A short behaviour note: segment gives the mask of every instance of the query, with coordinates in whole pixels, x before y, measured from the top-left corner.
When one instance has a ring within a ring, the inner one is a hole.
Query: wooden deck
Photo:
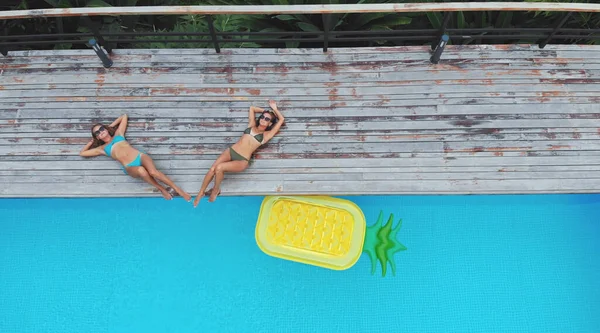
[[[203,176],[215,158],[243,133],[250,105],[266,107],[268,98],[277,99],[288,126],[255,156],[255,162],[242,174],[226,174],[221,195],[324,194],[329,195],[382,194],[600,193],[600,47],[590,46],[520,46],[448,46],[439,65],[430,65],[427,47],[332,49],[324,54],[321,49],[308,50],[228,49],[217,55],[213,50],[114,50],[114,67],[105,70],[92,50],[13,52],[0,60],[0,197],[64,197],[159,196],[148,184],[124,175],[118,163],[107,157],[83,158],[77,154],[89,139],[92,122],[109,122],[126,112],[130,117],[127,138],[134,146],[149,153],[161,169],[188,192],[197,193]]]

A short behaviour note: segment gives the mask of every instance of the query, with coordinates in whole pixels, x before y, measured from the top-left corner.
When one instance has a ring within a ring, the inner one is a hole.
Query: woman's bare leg
[[[198,205],[201,199],[205,194],[206,189],[215,176],[216,171],[216,167],[220,164],[231,160],[229,149],[226,149],[215,161],[205,176],[199,192],[194,201],[194,208]]]
[[[135,178],[141,178],[148,183],[154,186],[162,193],[163,197],[167,200],[171,200],[172,198],[171,194],[152,177],[151,178],[150,174],[144,167],[141,166],[137,167],[129,167],[126,169],[129,175]]]
[[[146,169],[150,176],[166,184],[172,188],[187,201],[191,201],[191,195],[184,191],[176,185],[165,175],[156,168],[154,164],[152,159],[146,154],[142,154],[141,160],[143,165]]]
[[[215,202],[216,198],[220,193],[220,186],[222,181],[224,177],[224,172],[240,172],[246,169],[249,163],[246,161],[232,161],[226,162],[220,164],[216,166],[215,174],[215,184],[212,190],[210,195],[209,202]]]

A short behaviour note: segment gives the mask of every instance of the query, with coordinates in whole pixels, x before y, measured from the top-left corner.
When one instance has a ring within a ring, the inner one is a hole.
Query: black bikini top
[[[263,138],[263,134],[261,133],[257,134],[252,136],[256,139],[256,140],[262,144]],[[252,135],[251,132],[252,127],[248,127],[244,132],[245,134],[249,134]]]

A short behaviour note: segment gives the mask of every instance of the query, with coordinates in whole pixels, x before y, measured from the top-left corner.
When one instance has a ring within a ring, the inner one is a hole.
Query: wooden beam
[[[569,12],[600,12],[600,4],[568,3],[536,3],[495,2],[491,3],[485,2],[472,2],[468,3],[421,3],[389,4],[303,5],[233,6],[155,6],[101,7],[62,8],[4,11],[0,12],[0,19],[12,19],[42,17],[93,16],[108,15],[178,15],[201,14],[209,15],[228,14],[316,14],[343,13],[360,13],[395,12],[399,13],[416,12],[443,12],[466,11],[546,11]]]

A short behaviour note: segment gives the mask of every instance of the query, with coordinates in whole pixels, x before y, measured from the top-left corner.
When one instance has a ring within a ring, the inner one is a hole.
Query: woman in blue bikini
[[[101,155],[105,155],[113,158],[122,164],[123,172],[135,178],[141,178],[148,183],[156,187],[162,194],[164,198],[168,200],[172,199],[172,193],[158,183],[156,179],[166,184],[187,201],[191,201],[191,196],[187,193],[178,187],[165,175],[156,169],[152,159],[146,154],[139,151],[134,148],[125,140],[124,136],[127,126],[128,117],[125,113],[107,127],[101,124],[96,124],[92,126],[92,138],[80,152],[80,156],[87,157],[91,157]],[[116,129],[114,127],[118,125]]]
[[[226,172],[240,172],[244,170],[248,167],[250,158],[256,149],[270,141],[279,130],[284,122],[284,117],[279,111],[275,101],[270,100],[269,105],[275,113],[270,112],[258,107],[251,106],[249,110],[249,120],[248,125],[241,137],[236,143],[222,153],[213,164],[205,176],[199,192],[194,201],[194,207],[196,207],[201,199],[205,194],[206,189],[215,177],[215,183],[213,188],[206,193],[209,197],[209,202],[213,202],[220,193],[220,186]],[[257,121],[255,113],[260,112],[261,114]]]

